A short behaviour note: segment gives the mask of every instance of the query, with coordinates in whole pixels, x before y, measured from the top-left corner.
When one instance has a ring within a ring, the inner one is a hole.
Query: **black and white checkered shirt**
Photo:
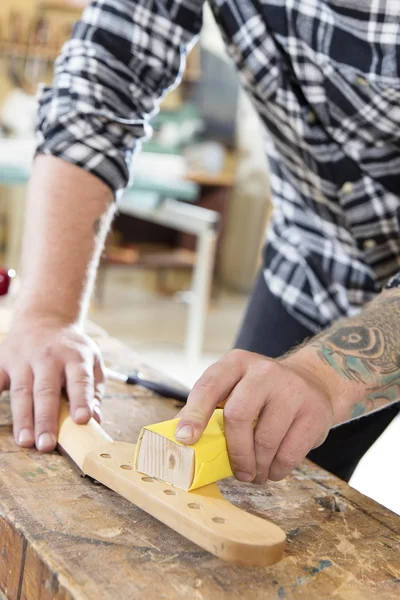
[[[265,128],[275,210],[268,232],[264,276],[270,289],[297,319],[316,332],[340,316],[352,314],[375,295],[400,266],[400,0],[209,0],[242,82],[252,97]],[[39,114],[39,152],[56,155],[95,174],[117,191],[127,184],[134,149],[147,132],[147,123],[165,91],[180,79],[186,54],[196,40],[202,24],[202,0],[93,0],[58,59],[53,86],[43,91]]]

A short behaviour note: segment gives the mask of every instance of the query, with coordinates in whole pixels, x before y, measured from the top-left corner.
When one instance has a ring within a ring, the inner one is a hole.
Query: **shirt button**
[[[357,76],[356,81],[360,86],[368,86],[369,84],[366,78],[361,76]]]
[[[354,188],[354,186],[352,182],[345,182],[341,188],[341,192],[344,194],[350,194],[353,192]]]
[[[355,160],[359,160],[361,149],[362,151],[362,146],[360,142],[353,140],[355,141],[349,141],[346,146],[346,148],[350,156]]]
[[[308,124],[312,125],[315,124],[315,123],[317,119],[316,114],[312,111],[310,110],[307,114],[307,115],[306,119]]]
[[[365,250],[369,250],[375,248],[377,244],[375,240],[373,239],[368,239],[364,241],[363,245],[363,249]]]

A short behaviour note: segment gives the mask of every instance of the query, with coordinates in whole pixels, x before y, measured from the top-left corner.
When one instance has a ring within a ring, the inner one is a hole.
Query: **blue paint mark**
[[[287,532],[287,539],[291,541],[292,540],[296,537],[297,537],[300,532],[300,528],[298,526],[297,528],[291,529],[291,530]]]
[[[313,577],[329,567],[333,566],[332,562],[326,559],[318,560],[318,566],[314,567],[310,569],[305,568],[302,570],[308,570],[307,574],[297,579],[296,583],[292,586],[291,591],[294,592],[298,586],[301,586],[308,582]]]
[[[318,565],[314,567],[303,567],[303,571],[306,573],[304,576],[298,577],[296,582],[291,587],[291,592],[295,592],[298,587],[303,585],[312,579],[312,578],[326,569],[333,566],[332,562],[326,559],[322,559],[318,561]],[[279,600],[283,600],[287,598],[285,588],[282,586],[277,589],[277,596]],[[272,583],[276,584],[279,582],[275,581]]]

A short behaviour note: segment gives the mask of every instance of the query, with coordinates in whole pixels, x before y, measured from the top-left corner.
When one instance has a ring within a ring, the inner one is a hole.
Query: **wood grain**
[[[184,490],[188,490],[193,482],[195,453],[193,448],[176,444],[171,440],[167,438],[149,430],[145,430],[140,441],[140,449],[138,453],[135,468],[140,472],[164,481]]]
[[[71,600],[161,599],[176,600],[247,600],[284,599],[393,600],[400,596],[400,518],[323,470],[306,462],[284,481],[260,487],[245,485],[229,480],[219,486],[224,496],[236,505],[278,524],[288,533],[287,549],[283,560],[275,566],[261,569],[230,565],[202,550],[111,491],[79,476],[60,454],[41,455],[33,450],[18,450],[12,441],[11,418],[7,396],[0,400],[0,532],[9,532],[0,538],[0,588],[8,600]],[[108,385],[104,406],[104,427],[113,438],[134,443],[144,425],[175,417],[176,409],[171,401],[158,398],[138,387],[131,388],[112,383]],[[131,369],[137,366],[149,376],[161,376],[145,365],[123,345],[97,332],[96,339],[102,348],[109,366]]]
[[[223,497],[215,483],[201,488],[194,492],[179,490],[136,471],[133,466],[136,448],[135,444],[112,440],[95,420],[91,419],[86,425],[77,425],[70,416],[67,401],[62,399],[59,422],[58,443],[65,455],[71,458],[84,474],[105,485],[177,532],[209,552],[227,561],[249,566],[266,566],[276,563],[282,558],[286,537],[282,529],[266,520],[250,514],[232,505]]]

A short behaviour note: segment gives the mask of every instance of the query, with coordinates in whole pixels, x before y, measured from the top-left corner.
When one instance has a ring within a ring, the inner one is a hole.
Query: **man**
[[[282,478],[306,456],[348,480],[360,457],[398,413],[400,365],[400,277],[392,279],[392,290],[380,291],[400,267],[399,211],[400,123],[399,9],[395,0],[378,3],[365,0],[210,0],[210,5],[227,42],[227,46],[265,126],[275,208],[263,265],[235,350],[207,370],[194,387],[177,429],[177,438],[188,444],[198,439],[214,408],[225,399],[225,426],[230,460],[237,479],[259,483]],[[99,419],[104,374],[99,353],[81,330],[100,250],[113,213],[114,194],[127,184],[132,154],[165,90],[175,83],[183,68],[183,59],[201,29],[202,0],[93,0],[60,56],[52,87],[43,92],[39,112],[38,151],[29,193],[23,260],[23,285],[10,333],[1,350],[1,389],[10,388],[16,443],[46,451],[54,449],[60,388],[67,388],[73,419],[82,424],[93,414]],[[273,360],[323,329],[321,334],[279,360]]]

